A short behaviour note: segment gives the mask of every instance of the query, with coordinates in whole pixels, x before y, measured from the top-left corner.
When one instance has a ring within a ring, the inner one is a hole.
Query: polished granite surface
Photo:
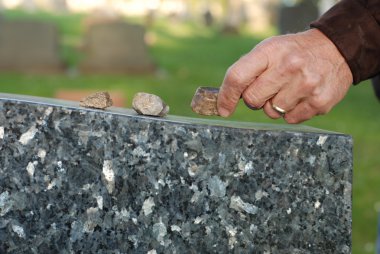
[[[352,140],[349,136],[301,126],[283,126],[204,120],[171,116],[160,118],[138,116],[128,109],[112,108],[105,111],[81,108],[78,103],[39,98],[0,94],[0,253],[233,253],[351,253]]]

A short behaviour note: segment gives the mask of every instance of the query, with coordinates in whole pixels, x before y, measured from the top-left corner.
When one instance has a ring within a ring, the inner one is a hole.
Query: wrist
[[[308,47],[310,51],[314,56],[327,61],[331,63],[336,67],[340,77],[342,78],[344,82],[350,85],[353,83],[353,75],[351,70],[346,60],[339,50],[335,45],[326,35],[316,28],[311,29],[304,32],[300,33],[302,39],[297,41],[302,44],[306,47]]]

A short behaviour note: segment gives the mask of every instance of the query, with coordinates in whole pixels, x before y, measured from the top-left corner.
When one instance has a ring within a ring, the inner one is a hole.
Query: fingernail
[[[249,109],[254,110],[260,110],[262,107],[259,108],[252,106],[244,100],[243,100],[245,104]]]
[[[227,109],[223,108],[218,108],[219,115],[223,117],[227,117],[231,114],[230,113]]]

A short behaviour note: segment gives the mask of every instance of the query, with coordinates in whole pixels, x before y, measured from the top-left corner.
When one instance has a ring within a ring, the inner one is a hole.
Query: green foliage
[[[0,92],[34,95],[38,96],[53,97],[56,89],[80,89],[113,90],[121,91],[128,100],[127,106],[131,104],[132,96],[139,91],[151,92],[159,95],[171,106],[171,114],[199,117],[192,113],[189,105],[194,92],[197,87],[202,85],[213,86],[219,86],[228,67],[242,55],[247,52],[265,36],[256,36],[246,32],[239,36],[225,35],[218,33],[218,28],[205,28],[196,23],[181,23],[168,20],[159,20],[148,31],[151,37],[156,38],[156,42],[150,47],[151,54],[159,68],[155,74],[149,75],[126,75],[122,76],[96,75],[81,75],[71,71],[64,75],[38,76],[34,75],[0,74]],[[352,88],[345,99],[327,115],[317,117],[305,124],[315,127],[353,135],[354,141],[353,220],[353,253],[373,253],[376,230],[377,215],[374,207],[376,203],[380,204],[380,157],[378,153],[380,146],[380,104],[375,98],[368,81]],[[52,21],[57,24],[61,33],[62,43],[62,55],[70,68],[74,71],[83,54],[77,50],[81,43],[82,36],[81,15],[68,15],[56,16],[44,13],[28,14],[16,11],[4,13],[8,19],[29,18]],[[283,120],[276,121],[268,119],[262,111],[251,111],[241,104],[237,109],[231,120],[238,121],[248,121],[270,123],[283,123]]]

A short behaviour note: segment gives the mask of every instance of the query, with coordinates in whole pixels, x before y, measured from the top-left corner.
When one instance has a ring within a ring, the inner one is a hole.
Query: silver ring
[[[286,113],[286,111],[280,107],[276,106],[277,105],[272,104],[272,108],[277,112],[282,115],[285,115]]]

